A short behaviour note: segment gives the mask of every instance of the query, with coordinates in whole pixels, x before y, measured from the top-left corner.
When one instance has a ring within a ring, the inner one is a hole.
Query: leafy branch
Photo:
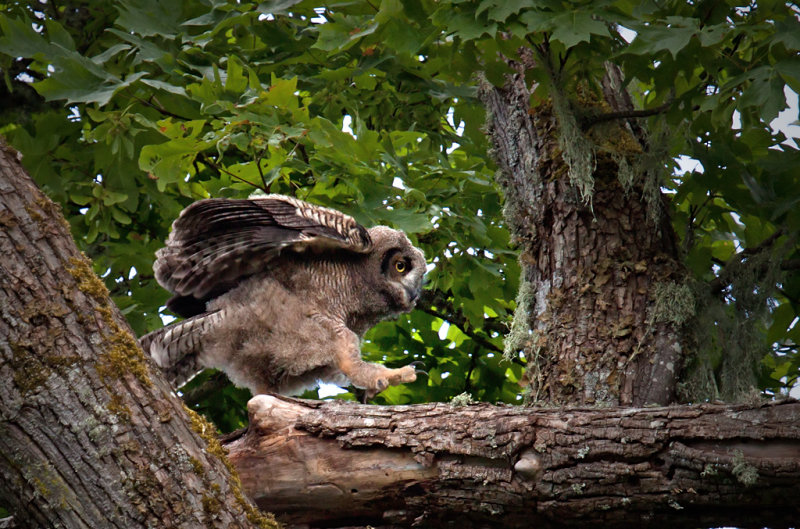
[[[456,327],[463,333],[483,348],[502,354],[503,350],[471,328],[466,317],[461,310],[455,307],[451,301],[447,299],[440,290],[424,290],[422,296],[416,308],[426,313],[443,320]],[[505,334],[508,330],[506,323],[498,318],[486,318],[484,322],[484,330],[501,335]],[[511,359],[520,365],[525,365],[519,358]]]

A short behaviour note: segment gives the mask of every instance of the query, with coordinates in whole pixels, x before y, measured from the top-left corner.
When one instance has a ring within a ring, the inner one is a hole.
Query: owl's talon
[[[378,393],[370,390],[365,390],[362,395],[361,402],[362,404],[366,404]]]
[[[407,367],[413,368],[416,374],[423,374],[427,376],[428,376],[428,372],[423,369],[419,369],[426,367],[423,361],[414,361],[407,365]]]

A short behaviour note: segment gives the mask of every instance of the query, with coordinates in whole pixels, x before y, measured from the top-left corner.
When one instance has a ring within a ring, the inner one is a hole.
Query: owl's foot
[[[395,369],[385,368],[374,380],[370,387],[367,388],[364,397],[365,403],[379,393],[391,386],[415,381],[418,373],[426,373],[417,367],[425,365],[420,362],[416,361],[404,367]]]

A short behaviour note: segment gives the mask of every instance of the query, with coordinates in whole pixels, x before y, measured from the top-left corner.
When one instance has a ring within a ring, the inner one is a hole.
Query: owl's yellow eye
[[[406,270],[406,263],[403,261],[397,261],[395,264],[395,268],[398,273],[404,273]]]

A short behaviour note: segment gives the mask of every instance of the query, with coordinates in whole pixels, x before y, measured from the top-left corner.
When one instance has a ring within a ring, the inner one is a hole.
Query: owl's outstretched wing
[[[338,211],[310,204],[294,198],[280,195],[269,195],[263,198],[243,199],[207,199],[196,202],[187,207],[174,222],[166,246],[156,253],[157,259],[153,266],[157,281],[166,289],[176,294],[167,304],[170,309],[183,316],[191,316],[204,311],[205,302],[229,290],[245,278],[268,267],[270,261],[285,251],[321,251],[340,248],[364,254],[372,249],[372,242],[366,229],[349,216]]]

